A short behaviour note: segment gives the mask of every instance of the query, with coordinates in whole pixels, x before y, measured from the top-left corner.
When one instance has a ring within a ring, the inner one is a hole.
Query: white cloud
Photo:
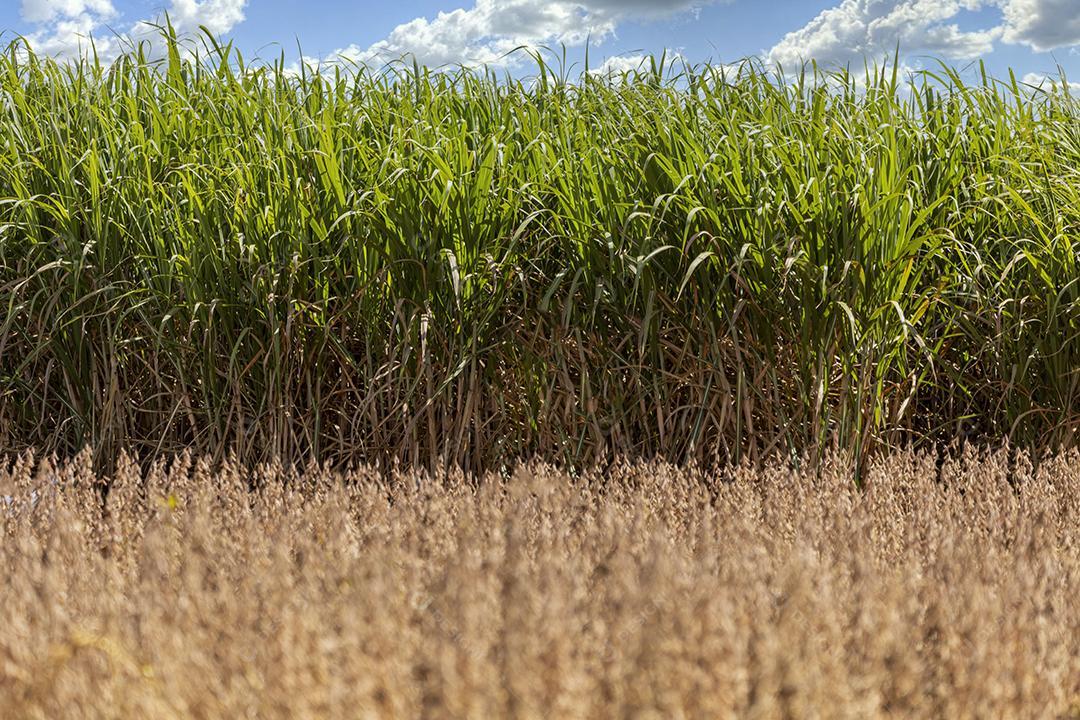
[[[192,32],[205,25],[213,34],[222,34],[227,32],[245,19],[244,11],[249,0],[172,0],[168,13],[177,30],[183,32]]]
[[[77,18],[97,15],[101,17],[109,17],[115,14],[115,9],[110,0],[22,0],[21,7],[21,14],[24,20],[33,23],[45,23],[54,21],[61,18]]]
[[[26,35],[35,52],[58,57],[72,57],[88,52],[91,36],[99,56],[106,59],[117,56],[123,46],[139,40],[154,40],[158,32],[151,24],[164,24],[164,13],[153,21],[143,20],[134,23],[126,33],[114,30],[106,23],[117,18],[118,14],[111,0],[22,0],[21,12],[22,18],[38,27]],[[172,0],[165,10],[178,32],[185,33],[193,32],[204,25],[215,34],[224,34],[244,20],[244,10],[249,0]]]
[[[89,38],[94,35],[97,52],[108,55],[114,51],[116,44],[107,32],[98,32],[105,28],[105,23],[117,15],[111,0],[22,0],[20,11],[24,20],[37,25],[37,29],[26,36],[36,52],[57,56],[74,56],[89,50]]]
[[[589,71],[597,76],[611,77],[617,77],[622,75],[627,72],[638,71],[644,71],[649,67],[648,62],[648,56],[637,54],[633,55],[618,55],[607,58],[601,66]]]
[[[249,0],[171,0],[169,7],[160,15],[152,20],[141,20],[132,26],[124,37],[128,44],[141,44],[151,57],[161,57],[165,50],[161,42],[160,28],[165,25],[166,15],[178,34],[190,36],[205,27],[217,36],[225,34],[246,18],[244,12]],[[186,44],[186,53],[197,47],[198,43]]]
[[[768,60],[792,67],[812,58],[825,65],[860,63],[866,58],[872,61],[890,57],[899,45],[903,53],[925,53],[949,59],[969,59],[992,51],[994,43],[1004,32],[1000,27],[971,31],[961,30],[955,20],[965,10],[977,10],[985,4],[980,0],[844,0],[840,5],[822,12],[807,25],[785,36],[768,54]]]
[[[510,64],[505,55],[520,46],[535,48],[544,45],[582,45],[589,36],[597,43],[612,35],[619,23],[631,18],[656,18],[699,8],[717,0],[476,0],[471,8],[439,13],[434,19],[418,18],[398,26],[386,38],[366,47],[351,45],[332,54],[351,62],[363,64],[377,64],[410,55],[420,63],[435,67],[445,65]]]
[[[788,34],[768,54],[768,60],[790,66],[812,59],[827,65],[861,63],[863,59],[880,60],[891,55],[899,44],[901,52],[907,54],[923,53],[950,60],[968,60],[990,53],[998,41],[1027,45],[1040,51],[1080,44],[1080,0],[843,0],[840,4],[821,13],[804,27]],[[998,24],[980,29],[962,30],[959,22],[963,12],[993,9]]]
[[[690,61],[679,51],[669,49],[654,55],[636,54],[626,54],[607,57],[601,65],[589,70],[590,75],[601,77],[614,81],[620,81],[627,72],[645,73],[651,72],[654,58],[658,63],[662,56],[665,62],[664,66],[665,72],[676,69]]]
[[[1062,47],[1080,45],[1080,0],[1004,0],[1003,11],[1005,20],[1004,31],[1005,42],[1025,44],[1038,51],[1044,51]]]
[[[1050,75],[1042,73],[1027,73],[1023,78],[1021,82],[1049,92],[1059,92],[1063,87],[1062,78],[1059,76]],[[1068,86],[1071,93],[1080,93],[1080,82],[1075,82],[1069,81]]]

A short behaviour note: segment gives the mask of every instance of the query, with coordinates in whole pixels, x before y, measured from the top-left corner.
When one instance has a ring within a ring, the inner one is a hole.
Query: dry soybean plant
[[[534,462],[499,475],[380,473],[362,469],[347,474],[178,459],[143,470],[122,457],[112,478],[97,476],[87,455],[60,464],[23,457],[0,471],[0,608],[0,704],[4,717],[371,718],[1077,717],[1080,694],[1080,454],[1065,454],[1033,466],[1021,452],[969,450],[940,459],[930,454],[894,454],[871,461],[861,490],[852,483],[852,462],[833,456],[813,472],[778,464],[713,473],[629,461],[577,477]]]

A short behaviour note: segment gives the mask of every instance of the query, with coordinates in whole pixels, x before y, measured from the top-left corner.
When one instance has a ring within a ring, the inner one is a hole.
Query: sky
[[[749,57],[790,68],[812,59],[825,66],[862,68],[864,60],[881,61],[899,48],[906,68],[933,67],[939,59],[961,69],[983,59],[992,73],[1002,77],[1010,68],[1032,83],[1057,74],[1060,66],[1073,82],[1080,81],[1080,0],[425,0],[389,2],[358,0],[0,0],[0,42],[24,35],[38,52],[62,56],[78,53],[92,35],[100,55],[116,54],[125,39],[140,37],[167,13],[178,30],[193,32],[201,25],[234,42],[249,57],[275,58],[283,52],[294,65],[302,57],[312,63],[340,58],[377,64],[411,54],[426,65],[484,64],[512,69],[526,62],[522,53],[506,53],[517,47],[566,47],[571,60],[581,61],[587,43],[592,67],[618,69],[636,66],[646,54],[668,51],[692,62],[733,62]]]

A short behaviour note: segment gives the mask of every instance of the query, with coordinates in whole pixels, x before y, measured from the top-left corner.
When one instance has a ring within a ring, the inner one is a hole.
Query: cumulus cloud
[[[606,78],[612,80],[620,80],[625,73],[643,73],[651,71],[653,67],[652,60],[663,57],[665,61],[664,69],[669,70],[689,62],[687,58],[679,51],[668,49],[653,55],[648,55],[636,53],[618,55],[607,57],[599,67],[592,68],[588,71],[590,75]]]
[[[171,20],[179,31],[193,31],[203,25],[216,34],[226,33],[245,19],[244,10],[249,0],[172,0],[169,12]]]
[[[332,54],[352,62],[367,64],[383,62],[408,55],[429,66],[453,65],[508,64],[506,54],[521,46],[534,48],[547,44],[581,45],[589,36],[600,42],[614,33],[619,23],[631,19],[653,19],[700,8],[717,0],[476,0],[471,8],[439,13],[435,18],[418,18],[398,26],[386,38],[366,47],[351,45]]]
[[[1038,51],[1045,51],[1068,46],[1080,45],[1080,2],[1076,0],[1009,0],[1002,6],[1005,20],[1004,31],[1005,42],[1025,44]]]
[[[73,56],[86,52],[91,36],[99,55],[107,58],[114,55],[128,42],[148,37],[156,32],[150,22],[163,22],[164,15],[151,21],[145,20],[134,23],[127,32],[111,28],[107,23],[118,18],[118,14],[111,0],[22,0],[20,9],[23,19],[35,25],[36,29],[27,35],[32,47],[39,53],[56,56]],[[247,0],[172,0],[165,10],[179,32],[189,32],[197,30],[199,26],[205,26],[216,34],[226,33],[243,20]]]
[[[170,22],[179,34],[194,33],[204,26],[215,35],[225,34],[246,18],[244,12],[249,0],[171,0],[171,4],[166,11]],[[125,40],[150,44],[149,51],[151,55],[158,55],[164,51],[158,42],[160,37],[158,28],[165,23],[165,13],[152,20],[143,20],[134,24],[125,36]]]
[[[648,57],[640,54],[633,54],[629,55],[618,55],[607,58],[600,67],[590,70],[591,73],[600,76],[620,76],[627,72],[637,71],[641,71],[648,68]]]
[[[115,9],[110,0],[22,0],[21,7],[21,14],[24,20],[34,23],[45,23],[64,18],[70,19],[93,15],[107,17],[115,14]]]
[[[1042,73],[1027,73],[1023,78],[1023,83],[1048,92],[1058,92],[1065,88],[1061,75],[1050,75]],[[1080,82],[1076,82],[1068,81],[1067,85],[1070,93],[1080,93]]]
[[[794,66],[812,58],[829,65],[861,62],[863,58],[880,59],[891,54],[898,45],[904,53],[922,53],[953,60],[967,60],[992,52],[998,41],[1024,44],[1041,51],[1080,44],[1080,2],[1076,0],[844,0],[840,4],[824,11],[805,26],[786,35],[768,54],[768,60]],[[959,22],[963,13],[992,9],[997,17],[996,23],[980,29],[962,29]]]
[[[984,3],[980,0],[844,0],[840,5],[822,12],[807,25],[785,36],[768,54],[768,60],[790,66],[812,59],[826,65],[845,64],[868,58],[873,60],[892,55],[898,44],[905,53],[922,52],[951,59],[969,59],[990,52],[1003,31],[1000,27],[969,31],[961,30],[955,19],[964,11],[978,10]]]
[[[87,50],[90,37],[117,14],[111,0],[21,0],[20,13],[24,20],[35,25],[36,29],[26,36],[36,51],[46,54],[60,56],[72,56]],[[105,36],[96,41],[97,50],[107,54],[116,46],[112,38]]]

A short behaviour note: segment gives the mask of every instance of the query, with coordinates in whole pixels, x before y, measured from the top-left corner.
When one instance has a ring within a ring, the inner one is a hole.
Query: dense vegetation
[[[862,77],[805,70],[782,81],[749,63],[738,69],[663,63],[620,78],[569,75],[540,61],[527,79],[391,65],[382,70],[289,73],[283,63],[246,65],[239,54],[208,39],[197,56],[169,42],[163,61],[137,51],[115,62],[56,63],[13,43],[0,61],[0,446],[73,453],[88,445],[106,459],[123,446],[142,455],[188,448],[252,460],[276,457],[432,464],[441,459],[476,471],[522,455],[585,463],[620,455],[712,462],[843,446],[861,457],[878,448],[951,437],[1009,438],[1028,446],[1070,446],[1076,441],[1080,356],[1080,106],[1069,95],[986,78],[970,85],[948,69],[906,78],[888,70]]]
[[[855,489],[851,463],[827,457],[820,473],[774,465],[720,477],[650,463],[573,476],[530,464],[505,477],[386,475],[367,469],[339,478],[313,468],[301,473],[177,461],[142,472],[122,461],[104,506],[87,459],[56,465],[23,461],[0,468],[0,608],[0,706],[10,718],[879,718],[1080,718],[1080,455],[1062,455],[1032,468],[1024,456],[1001,451],[950,457],[938,471],[934,456],[904,452],[868,460],[865,492]]]

